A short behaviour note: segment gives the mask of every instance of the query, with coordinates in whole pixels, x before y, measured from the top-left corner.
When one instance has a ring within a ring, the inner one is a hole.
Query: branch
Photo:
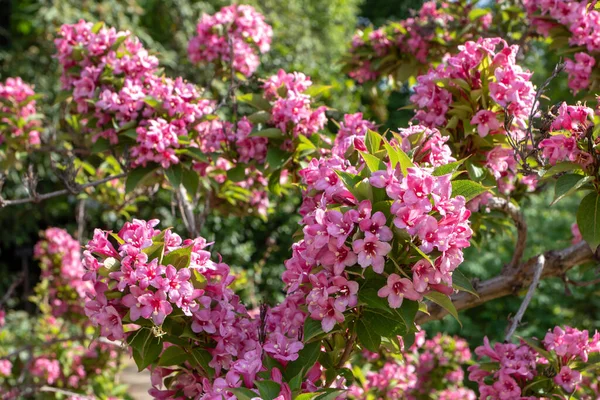
[[[91,182],[81,185],[79,185],[75,191],[67,189],[60,190],[43,194],[38,194],[25,198],[13,200],[6,200],[0,197],[0,208],[28,203],[37,203],[51,198],[69,194],[76,194],[81,192],[86,188],[98,186],[105,183],[115,179],[119,179],[127,176],[127,173],[120,173],[122,174],[113,175],[97,181]]]
[[[460,292],[451,296],[452,301],[457,310],[465,310],[482,304],[492,300],[513,294],[521,288],[530,285],[533,281],[538,255],[528,260],[517,271],[500,275],[485,281],[478,283],[476,288],[479,298],[467,292]],[[540,279],[562,276],[569,270],[574,267],[594,259],[594,254],[587,243],[582,242],[561,250],[544,252],[545,264]],[[434,304],[429,304],[429,315],[422,313],[418,315],[415,321],[419,324],[443,318],[447,313],[444,309]]]
[[[518,268],[526,248],[527,232],[527,224],[524,215],[521,213],[520,208],[504,198],[492,197],[488,202],[488,206],[492,209],[500,210],[511,217],[517,230],[517,240],[515,246],[513,256],[507,270],[513,270]]]
[[[7,302],[14,291],[24,280],[24,274],[22,271],[13,281],[5,293],[0,300],[0,307]]]
[[[197,237],[199,234],[199,230],[194,213],[194,206],[189,200],[187,196],[187,192],[184,186],[180,184],[180,187],[175,191],[176,195],[177,201],[180,211],[182,215],[182,219],[187,230],[189,234],[193,237]]]
[[[520,323],[527,308],[532,298],[536,288],[539,283],[541,276],[545,263],[545,258],[543,254],[538,256],[537,262],[535,268],[533,280],[521,305],[517,313],[513,319],[504,340],[508,342],[514,333],[517,327]]]

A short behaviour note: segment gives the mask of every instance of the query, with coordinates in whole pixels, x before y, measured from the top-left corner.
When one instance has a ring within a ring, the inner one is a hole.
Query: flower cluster
[[[463,366],[471,360],[471,353],[467,343],[464,339],[438,334],[431,339],[425,339],[425,331],[421,331],[416,334],[415,342],[408,348],[397,354],[384,352],[376,353],[366,352],[354,363],[358,365],[363,365],[362,369],[367,371],[364,375],[364,380],[350,387],[349,392],[351,399],[362,399],[379,398],[403,400],[423,400],[427,399],[450,400],[475,400],[475,393],[469,389],[462,387],[464,378]]]
[[[344,157],[349,149],[351,148],[355,150],[366,151],[367,149],[364,142],[366,134],[368,130],[373,130],[377,127],[370,121],[364,120],[362,113],[357,113],[353,114],[344,114],[344,120],[340,123],[340,127],[335,137],[334,143],[331,150],[333,154],[339,157]]]
[[[196,34],[189,42],[188,52],[190,60],[195,63],[212,63],[216,61],[220,62],[220,66],[231,65],[234,70],[248,77],[252,75],[260,64],[257,52],[264,53],[269,51],[272,37],[272,28],[264,21],[264,16],[256,11],[252,6],[234,4],[223,8],[213,15],[204,14],[197,25]]]
[[[421,123],[430,126],[443,126],[447,120],[446,114],[460,97],[455,95],[456,91],[469,93],[484,88],[489,89],[489,95],[493,103],[470,110],[470,123],[476,126],[479,136],[484,137],[491,133],[500,133],[498,129],[504,130],[499,123],[504,115],[503,108],[517,124],[523,126],[529,116],[535,96],[534,87],[530,80],[532,74],[516,64],[517,45],[510,46],[500,38],[480,39],[476,42],[470,41],[458,47],[459,52],[445,60],[440,66],[417,78],[417,84],[414,89],[415,93],[410,98],[419,108],[415,116]]]
[[[275,126],[283,132],[291,132],[294,137],[301,135],[310,136],[323,128],[327,120],[325,114],[326,107],[322,106],[315,109],[311,109],[311,96],[304,92],[312,85],[310,78],[300,72],[287,73],[283,70],[279,70],[277,74],[267,79],[263,86],[264,90],[265,98],[272,101],[271,117],[269,123]]]
[[[91,289],[91,285],[81,279],[84,273],[84,269],[81,260],[80,244],[63,229],[57,228],[49,228],[41,233],[41,239],[34,247],[34,257],[40,262],[42,282],[48,282],[39,286],[43,292],[37,294],[44,297],[52,315],[58,317],[66,313],[83,315],[83,300]]]
[[[438,167],[456,161],[449,146],[445,143],[449,140],[449,136],[442,136],[439,130],[420,125],[413,125],[408,128],[398,130],[399,137],[396,138],[402,150],[407,153],[413,152],[413,157],[416,162],[423,166]]]
[[[15,78],[9,78],[3,83],[0,82],[0,144],[7,143],[9,147],[18,150],[26,150],[29,146],[40,144],[40,131],[41,122],[36,110],[35,92],[31,86],[24,82],[19,76]]]
[[[421,124],[432,127],[437,127],[452,138],[453,153],[459,158],[471,156],[470,162],[486,167],[497,183],[498,189],[502,194],[514,191],[517,183],[521,183],[528,190],[534,190],[537,180],[532,176],[518,177],[518,168],[513,149],[507,142],[521,142],[524,138],[524,129],[528,123],[535,96],[535,90],[531,80],[531,73],[522,69],[516,62],[518,46],[509,46],[503,39],[493,38],[470,41],[458,47],[459,52],[449,57],[435,69],[431,69],[427,74],[419,76],[411,99],[417,107],[415,117]],[[510,125],[505,125],[504,121],[511,121]]]
[[[595,57],[600,51],[600,11],[596,10],[588,1],[566,0],[553,1],[543,0],[527,0],[523,2],[533,25],[539,33],[545,36],[551,36],[554,40],[565,39],[571,47],[581,47],[586,50],[574,54],[574,59],[566,59],[566,70],[569,75],[569,86],[575,93],[590,87],[592,74],[592,69],[596,63]]]
[[[433,290],[448,294],[452,292],[452,272],[462,261],[462,248],[467,247],[472,233],[468,221],[470,213],[465,207],[465,200],[460,196],[451,198],[450,175],[434,176],[427,170],[417,167],[410,167],[403,173],[390,162],[386,170],[374,171],[362,181],[364,193],[369,191],[388,198],[386,206],[378,210],[369,198],[363,198],[340,177],[340,173],[353,177],[357,170],[346,161],[336,156],[328,158],[314,159],[299,173],[306,188],[301,210],[304,238],[294,245],[292,258],[287,261],[283,278],[290,294],[300,289],[306,293],[306,302],[311,318],[321,321],[324,332],[331,331],[336,323],[345,322],[344,312],[356,307],[359,285],[356,276],[363,276],[367,268],[376,274],[386,276],[387,280],[380,283],[377,295],[387,299],[391,308],[399,308],[405,298],[413,301],[422,299],[424,294]],[[394,244],[392,226],[401,231],[420,252],[438,256],[431,262],[422,258],[406,264],[401,270],[387,262]],[[412,280],[402,276],[411,276]]]
[[[532,400],[540,398],[549,398],[556,395],[567,398],[576,392],[583,395],[587,389],[582,386],[584,370],[590,354],[600,352],[600,333],[596,332],[591,339],[589,332],[585,330],[581,331],[567,326],[563,328],[557,327],[547,333],[539,347],[532,341],[523,341],[519,344],[505,343],[497,343],[492,347],[486,337],[483,344],[474,351],[480,358],[487,357],[490,361],[484,364],[469,366],[469,379],[479,383],[480,399],[499,399],[518,398]],[[552,378],[549,385],[534,385],[541,380],[549,381],[546,377]]]
[[[267,312],[263,320],[252,318],[230,287],[234,279],[227,264],[213,261],[206,248],[210,244],[201,238],[183,240],[170,230],[156,230],[157,220],[147,221],[134,220],[125,224],[118,233],[96,230],[84,253],[85,279],[93,282],[97,293],[86,302],[86,312],[94,325],[99,326],[102,335],[111,339],[126,339],[134,350],[134,358],[147,348],[137,348],[138,344],[148,340],[156,347],[155,359],[162,351],[166,358],[172,351],[178,351],[184,355],[189,352],[205,358],[206,364],[199,363],[197,358],[181,358],[186,367],[174,376],[175,368],[153,368],[153,389],[149,392],[157,398],[170,398],[180,391],[188,397],[207,399],[235,398],[229,390],[242,386],[253,388],[259,372],[263,370],[263,353],[284,364],[296,359],[303,345],[298,339],[298,328],[303,326],[302,310],[291,310],[291,303],[285,303]],[[182,328],[192,340],[169,342],[169,335],[182,335]],[[290,390],[282,384],[281,391]],[[273,369],[272,374],[277,375],[277,369]],[[137,324],[125,329],[131,323]]]
[[[200,97],[200,89],[178,77],[174,79],[158,76],[158,59],[148,53],[137,38],[132,37],[129,32],[118,32],[113,28],[107,28],[102,25],[81,21],[76,24],[62,26],[55,42],[57,49],[57,57],[63,69],[61,80],[64,89],[72,91],[76,112],[81,114],[85,132],[93,133],[92,142],[102,138],[109,141],[111,145],[134,140],[131,144],[132,166],[145,165],[150,162],[159,164],[166,168],[179,162],[180,157],[177,151],[181,146],[181,137],[194,137],[194,126],[207,114],[211,113],[214,106],[212,102]]]
[[[542,157],[551,165],[555,165],[560,162],[569,161],[580,165],[584,170],[592,165],[598,155],[596,149],[590,154],[589,148],[588,127],[592,126],[592,119],[594,116],[594,111],[590,108],[582,105],[570,106],[563,102],[558,108],[556,115],[553,116],[553,120],[549,130],[550,136],[542,140],[539,144],[539,148],[542,152]]]
[[[462,30],[459,40],[467,40],[489,27],[492,17],[489,13],[480,15],[473,21],[469,21],[468,15],[473,6],[465,2],[442,2],[439,9],[435,1],[429,1],[424,3],[422,7],[413,17],[397,22],[391,23],[375,30],[371,28],[359,32],[354,36],[350,53],[348,57],[346,69],[350,77],[361,83],[376,80],[389,75],[396,80],[402,81],[424,69],[428,63],[439,61],[450,50],[454,50],[459,42],[449,33],[461,27],[468,26],[468,31]],[[402,65],[403,72],[397,71],[398,65]],[[407,77],[405,71],[408,66],[411,70]]]

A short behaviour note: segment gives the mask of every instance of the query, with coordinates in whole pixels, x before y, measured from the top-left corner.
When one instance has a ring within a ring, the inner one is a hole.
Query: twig
[[[565,278],[565,283],[568,284],[579,287],[595,286],[594,285],[600,284],[600,278],[598,279],[593,280],[589,281],[573,281],[567,278]]]
[[[196,221],[194,213],[194,207],[187,197],[187,192],[184,186],[180,184],[179,188],[175,188],[177,200],[184,224],[189,234],[193,237],[197,237],[199,234],[199,230]]]
[[[356,330],[353,330],[352,334],[351,334],[346,343],[344,350],[340,359],[338,362],[337,367],[338,369],[343,367],[343,365],[347,362],[351,355],[354,348],[354,346],[357,336]]]
[[[505,341],[509,341],[522,319],[527,308],[533,297],[536,288],[539,283],[541,276],[545,263],[545,258],[543,254],[538,256],[532,283],[531,284],[523,301],[517,313],[513,319],[505,337]]]
[[[24,274],[22,271],[13,281],[5,293],[0,300],[0,307],[7,302],[10,297],[16,288],[23,282],[24,278]]]
[[[77,205],[76,215],[77,229],[77,241],[81,243],[83,239],[83,235],[85,230],[85,209],[86,199],[84,198],[79,201]]]
[[[73,392],[58,388],[45,385],[39,388],[39,392],[50,392],[69,396],[73,396],[79,399],[83,398],[86,399],[93,399],[93,397],[84,396],[80,393]]]
[[[73,194],[70,190],[66,189],[56,191],[20,199],[10,200],[6,200],[0,197],[0,208],[28,203],[37,203],[51,198],[60,196],[64,195]],[[127,176],[127,173],[120,173],[122,174],[113,175],[97,181],[87,183],[79,186],[77,192],[80,192],[87,188],[92,187],[98,186],[105,183],[115,179],[119,179]]]
[[[508,215],[512,219],[517,230],[517,241],[516,241],[512,259],[510,263],[507,267],[510,269],[516,269],[519,265],[526,248],[527,232],[527,226],[525,218],[518,206],[503,198],[493,197],[488,202],[488,206],[492,209],[500,210]]]

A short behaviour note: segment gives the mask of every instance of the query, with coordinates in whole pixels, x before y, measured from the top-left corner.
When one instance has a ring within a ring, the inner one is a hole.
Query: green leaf
[[[384,145],[388,153],[392,167],[395,167],[399,163],[401,168],[402,173],[406,176],[407,174],[407,169],[414,166],[413,162],[407,154],[403,150],[398,147],[394,148],[390,144],[386,142]]]
[[[394,318],[389,314],[384,315],[378,312],[374,312],[366,310],[361,316],[361,320],[364,321],[365,325],[370,327],[378,335],[388,338],[394,337],[398,335],[403,331],[406,332],[405,328],[405,324],[403,320],[397,316]]]
[[[285,151],[275,147],[270,147],[267,152],[266,160],[272,170],[280,169],[286,162],[290,155],[289,153]]]
[[[592,180],[592,176],[587,176],[576,174],[566,174],[559,177],[556,182],[555,187],[555,194],[554,199],[550,205],[554,205],[563,198],[572,194],[575,192],[585,184]]]
[[[583,239],[588,243],[594,252],[600,244],[600,194],[593,192],[584,197],[579,207],[577,214],[577,223]]]
[[[212,355],[207,351],[203,349],[199,348],[194,348],[191,352],[192,357],[190,361],[191,361],[196,365],[200,367],[208,374],[209,378],[212,378],[214,375],[214,369],[208,365],[212,360]]]
[[[182,182],[183,169],[180,163],[171,166],[164,171],[167,178],[173,189],[177,190],[180,186]]]
[[[159,339],[152,333],[151,329],[145,328],[141,328],[134,334],[128,337],[127,342],[131,346],[134,360],[137,366],[139,371],[142,371],[157,359],[162,351],[163,346]]]
[[[171,346],[164,350],[158,361],[157,366],[167,366],[180,365],[188,360],[188,355],[185,350],[178,346]]]
[[[334,400],[339,396],[345,392],[345,390],[339,389],[331,389],[327,388],[319,392],[325,392],[325,393],[315,398],[315,400]]]
[[[473,21],[489,13],[489,9],[483,8],[474,8],[469,12],[468,16],[471,21]]]
[[[94,24],[91,30],[92,33],[97,34],[104,26],[104,22],[101,21]]]
[[[260,110],[270,111],[271,107],[270,103],[265,99],[261,96],[251,93],[241,95],[236,98],[241,102],[246,103]]]
[[[366,134],[365,140],[365,144],[369,153],[373,154],[379,151],[383,137],[377,132],[373,131],[369,129]]]
[[[471,280],[466,277],[459,269],[455,269],[452,275],[453,288],[458,290],[467,292],[474,295],[474,296],[479,297],[476,291],[471,284]]]
[[[110,143],[107,139],[103,138],[98,138],[96,142],[93,144],[91,148],[91,152],[95,154],[99,153],[103,153],[105,151],[110,149],[111,147]]]
[[[126,180],[125,188],[127,193],[131,193],[135,188],[144,182],[158,167],[157,165],[147,165],[149,166],[137,168],[128,173]]]
[[[284,132],[277,128],[268,128],[263,130],[257,131],[250,133],[249,137],[262,137],[271,138],[275,139],[284,138],[285,136]]]
[[[238,400],[250,400],[257,397],[258,395],[250,389],[242,387],[238,387],[240,388],[228,388],[226,391],[231,392],[235,395]]]
[[[381,344],[381,336],[375,333],[375,331],[366,326],[362,320],[358,320],[356,328],[358,340],[364,347],[370,351],[374,352],[378,352]]]
[[[306,344],[302,350],[298,354],[298,358],[294,361],[288,364],[285,369],[284,374],[285,377],[288,382],[300,375],[300,381],[302,381],[306,373],[314,366],[318,359],[321,352],[321,341],[316,341],[311,343]]]
[[[144,97],[143,102],[153,108],[157,108],[161,104],[159,100],[154,98],[154,97],[149,96],[145,98]]]
[[[369,308],[378,309],[390,313],[391,309],[389,306],[388,301],[384,298],[379,297],[377,294],[378,290],[374,288],[362,288],[358,293],[358,295],[360,302],[366,304]]]
[[[562,172],[569,171],[580,170],[582,169],[581,165],[575,163],[569,162],[561,162],[551,167],[551,168],[544,172],[543,177],[549,177]]]
[[[489,189],[480,184],[470,180],[456,180],[451,182],[452,186],[452,197],[455,197],[459,195],[463,196],[467,202],[479,195],[488,191]]]
[[[267,123],[270,119],[271,118],[271,114],[265,111],[259,111],[247,116],[248,120],[254,124],[263,124]]]
[[[447,174],[451,174],[457,171],[460,167],[467,159],[468,158],[463,158],[465,159],[460,160],[447,164],[435,168],[432,174],[434,176],[442,176]]]
[[[363,152],[359,151],[369,171],[374,172],[380,170],[386,170],[386,166],[384,162],[378,158],[368,153]]]
[[[307,318],[304,324],[303,335],[303,339],[306,344],[312,339],[316,337],[324,332],[321,325],[321,321],[318,321],[311,318]]]
[[[435,291],[431,291],[423,296],[432,302],[437,304],[443,308],[458,321],[461,326],[462,326],[456,309],[450,298],[446,295]]]
[[[163,257],[162,264],[165,265],[170,265],[174,266],[177,270],[188,267],[191,259],[191,254],[194,246],[190,245],[189,246],[181,248],[175,250],[170,252]]]
[[[271,380],[264,380],[262,381],[254,381],[254,383],[258,389],[262,399],[265,400],[272,400],[279,396],[281,389],[281,385]]]
[[[228,170],[227,171],[227,178],[233,182],[238,182],[242,181],[247,178],[246,177],[246,165],[244,164],[240,164],[235,167]]]
[[[311,393],[307,393],[299,394],[298,396],[294,397],[294,400],[312,400],[319,396],[322,393],[318,392],[315,392]]]
[[[198,161],[206,162],[208,159],[207,155],[200,149],[195,147],[187,147],[187,148],[183,150],[183,154],[186,154]]]
[[[195,195],[197,193],[200,181],[200,178],[197,172],[188,169],[184,169],[182,176],[182,183],[189,195],[193,198]]]

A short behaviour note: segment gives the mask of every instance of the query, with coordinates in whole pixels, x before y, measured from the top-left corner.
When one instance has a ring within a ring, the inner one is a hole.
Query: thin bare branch
[[[538,256],[538,257],[534,273],[533,280],[519,309],[516,315],[512,320],[508,330],[505,337],[505,341],[509,341],[522,319],[527,308],[533,297],[536,288],[539,283],[541,276],[545,263],[545,258],[543,254]]]
[[[28,203],[36,203],[55,197],[71,194],[76,194],[81,192],[87,188],[92,187],[98,186],[107,182],[111,181],[115,179],[119,179],[127,176],[127,173],[122,173],[116,175],[110,176],[97,181],[91,182],[78,186],[76,193],[72,193],[72,191],[65,189],[60,190],[43,194],[36,194],[32,196],[30,191],[30,197],[20,199],[10,200],[6,200],[0,197],[0,208]]]

